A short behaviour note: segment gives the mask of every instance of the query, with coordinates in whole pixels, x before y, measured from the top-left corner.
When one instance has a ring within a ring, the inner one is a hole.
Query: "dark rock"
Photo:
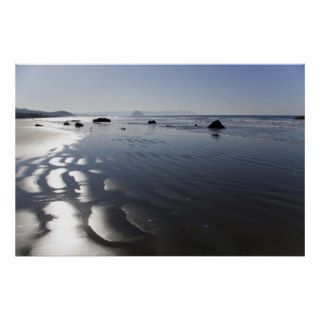
[[[35,127],[43,127],[43,125],[37,124],[35,124]]]
[[[65,121],[63,125],[65,126],[69,126],[70,124],[70,122],[66,121]]]
[[[305,116],[295,116],[294,119],[299,120],[305,120]]]
[[[121,130],[126,130],[126,128],[125,127],[121,127]]]
[[[196,127],[199,125],[195,124],[195,128]]]
[[[156,121],[154,120],[150,120],[149,119],[148,124],[156,124]]]
[[[79,128],[85,126],[81,123],[77,122],[75,123],[75,127]]]
[[[213,121],[208,127],[208,128],[213,129],[225,129],[225,128],[219,120],[215,120],[217,121]]]
[[[111,122],[111,120],[107,118],[97,118],[93,120],[93,123],[107,122]]]

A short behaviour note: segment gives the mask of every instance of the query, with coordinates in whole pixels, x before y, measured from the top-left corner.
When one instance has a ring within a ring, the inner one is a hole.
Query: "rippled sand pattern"
[[[17,183],[16,250],[17,255],[301,255],[304,251],[304,186],[303,145],[291,143],[284,144],[279,141],[263,141],[240,137],[235,138],[222,135],[212,137],[210,132],[202,134],[167,128],[142,126],[132,126],[128,125],[126,131],[110,126],[97,126],[78,143],[53,148],[46,157],[41,156],[17,162],[16,179]]]
[[[49,174],[48,174],[46,178],[48,186],[54,189],[62,189],[66,187],[66,185],[61,175],[67,171],[67,169],[53,169],[55,170],[51,170]]]
[[[32,175],[24,178],[19,183],[20,188],[26,192],[31,193],[38,193],[42,191],[42,190],[38,183],[37,182],[40,176],[44,171],[45,173],[45,169],[41,168],[39,168],[34,171],[33,171]],[[21,171],[20,174],[21,176]]]

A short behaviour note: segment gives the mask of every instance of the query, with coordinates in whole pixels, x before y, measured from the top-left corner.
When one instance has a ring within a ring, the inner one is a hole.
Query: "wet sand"
[[[31,119],[26,120],[16,120],[16,157],[17,161],[21,158],[25,159],[33,157],[39,157],[43,156],[46,157],[52,152],[57,151],[63,148],[64,143],[71,144],[75,142],[81,138],[81,134],[77,132],[70,132],[47,126],[47,122],[42,119],[35,120]],[[35,124],[39,124],[46,125],[43,127],[35,127]]]
[[[60,124],[50,124],[44,120],[45,127],[37,127],[29,120],[17,120],[16,201],[16,255],[229,255],[304,255],[304,188],[303,145],[230,136],[212,136],[210,132],[199,134],[193,132],[140,124],[128,126],[126,131],[120,130],[122,123],[95,125],[91,132],[89,123],[80,129],[71,128],[63,129]]]

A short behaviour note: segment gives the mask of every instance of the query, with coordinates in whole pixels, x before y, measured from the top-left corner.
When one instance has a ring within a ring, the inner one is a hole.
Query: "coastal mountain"
[[[55,117],[62,117],[75,116],[72,113],[64,111],[59,111],[51,112],[35,110],[16,108],[16,118],[36,118]]]
[[[142,117],[145,115],[141,112],[139,111],[136,111],[132,112],[131,116],[134,117]]]

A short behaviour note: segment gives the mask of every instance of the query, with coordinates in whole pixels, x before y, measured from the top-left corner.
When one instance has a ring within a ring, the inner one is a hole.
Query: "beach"
[[[291,117],[245,116],[207,116],[171,117],[111,117],[111,123],[92,123],[93,117],[77,117],[85,125],[81,128],[75,128],[73,123],[65,128],[62,123],[70,118],[54,118],[27,120],[16,120],[16,255],[52,256],[79,255],[210,255],[216,256],[249,255],[269,256],[274,255],[297,256],[304,255],[304,121],[295,120]],[[209,130],[206,125],[217,118],[227,127],[223,130]],[[149,119],[156,119],[157,125],[147,125]],[[35,127],[36,122],[44,127]]]

